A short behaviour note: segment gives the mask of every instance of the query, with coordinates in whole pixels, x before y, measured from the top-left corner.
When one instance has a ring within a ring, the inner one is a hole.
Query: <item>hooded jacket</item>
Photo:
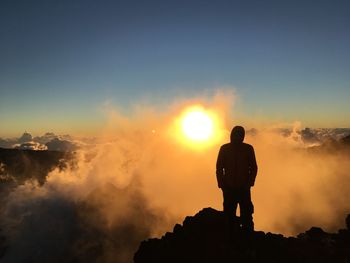
[[[231,142],[226,144],[222,145],[219,152],[217,161],[216,166],[216,174],[219,188],[235,188],[250,187],[254,185],[257,172],[257,165],[255,156],[254,149],[250,144],[243,143],[244,135],[244,130],[242,126],[243,131],[238,132],[233,129],[231,135]]]

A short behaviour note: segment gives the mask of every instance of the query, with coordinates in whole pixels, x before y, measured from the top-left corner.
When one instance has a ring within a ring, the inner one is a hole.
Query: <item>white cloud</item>
[[[30,141],[31,142],[26,142],[21,144],[17,144],[13,145],[13,148],[17,149],[28,150],[46,150],[48,149],[47,146],[39,143],[38,142]]]

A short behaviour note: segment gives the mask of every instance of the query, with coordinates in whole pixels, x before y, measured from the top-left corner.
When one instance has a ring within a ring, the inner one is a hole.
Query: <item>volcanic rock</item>
[[[261,231],[245,232],[238,228],[234,228],[222,212],[209,208],[205,208],[192,217],[186,217],[182,225],[176,224],[174,228],[173,232],[169,232],[159,239],[150,239],[142,242],[138,250],[134,256],[134,263],[151,262],[349,262],[350,256],[350,228],[341,230],[336,234],[327,233],[318,227],[313,227],[304,233],[299,234],[297,237],[285,237],[281,234],[265,233]],[[346,221],[349,228],[350,214]]]

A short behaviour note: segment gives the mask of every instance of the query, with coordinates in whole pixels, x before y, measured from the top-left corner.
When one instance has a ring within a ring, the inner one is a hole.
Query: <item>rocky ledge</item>
[[[229,231],[230,227],[224,214],[211,208],[205,208],[192,217],[186,217],[182,225],[176,224],[172,233],[167,233],[160,239],[150,239],[142,242],[138,250],[134,256],[134,263],[147,262],[263,262],[350,262],[350,215],[347,216],[346,221],[347,229],[341,229],[336,233],[326,233],[321,228],[313,227],[304,233],[299,234],[297,237],[285,237],[281,234],[265,233],[261,231],[257,231],[252,233],[245,233],[240,230],[233,231]]]

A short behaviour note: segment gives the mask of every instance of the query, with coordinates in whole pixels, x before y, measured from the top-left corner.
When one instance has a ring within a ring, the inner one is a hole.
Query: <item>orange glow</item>
[[[213,122],[209,115],[203,111],[199,109],[198,110],[194,110],[187,113],[184,117],[182,121],[182,128],[183,132],[188,138],[193,140],[196,141],[204,141],[210,139],[213,133]]]
[[[213,145],[219,141],[222,137],[221,122],[215,112],[211,110],[207,109],[200,105],[193,105],[195,106],[190,106],[183,110],[175,122],[175,134],[178,140],[182,143],[193,148],[200,148],[207,147]]]

